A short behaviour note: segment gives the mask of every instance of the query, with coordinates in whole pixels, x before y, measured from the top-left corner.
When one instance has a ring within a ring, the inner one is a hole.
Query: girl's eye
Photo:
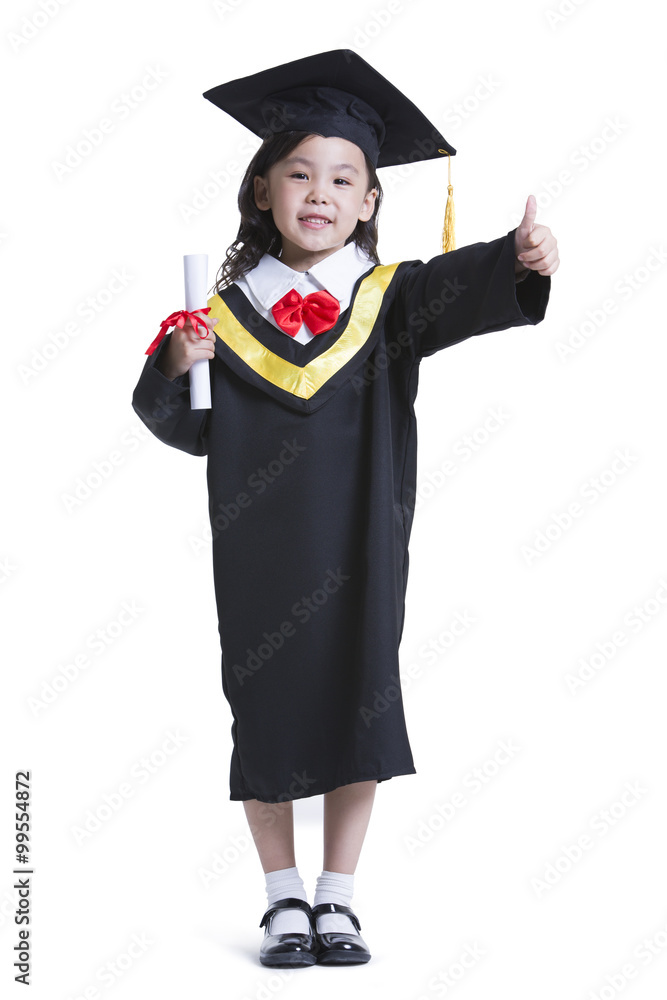
[[[306,177],[307,175],[303,172],[294,172],[289,176],[295,178]],[[349,181],[343,178],[336,178],[335,183],[340,183],[349,186]]]

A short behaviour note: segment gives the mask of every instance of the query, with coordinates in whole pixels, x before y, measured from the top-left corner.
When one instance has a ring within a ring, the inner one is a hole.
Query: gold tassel
[[[438,152],[448,154],[448,196],[446,206],[442,238],[442,252],[445,253],[455,249],[455,213],[453,197],[453,187],[451,183],[451,155],[445,150],[439,148]]]

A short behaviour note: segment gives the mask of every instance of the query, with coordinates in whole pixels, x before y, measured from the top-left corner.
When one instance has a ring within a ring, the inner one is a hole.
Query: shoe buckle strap
[[[260,928],[266,924],[273,913],[282,908],[300,908],[304,910],[311,916],[312,913],[310,905],[308,902],[299,898],[288,897],[278,901],[270,906],[265,912],[259,925]]]
[[[357,916],[350,906],[343,904],[335,903],[331,902],[318,904],[312,908],[311,912],[314,918],[322,914],[338,912],[348,915],[353,924],[360,933],[361,926]]]

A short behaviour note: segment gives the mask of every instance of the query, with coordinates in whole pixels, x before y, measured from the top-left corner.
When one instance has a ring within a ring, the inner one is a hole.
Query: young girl
[[[416,476],[416,422],[414,408],[421,359],[470,336],[542,321],[559,255],[549,229],[534,224],[535,200],[531,195],[520,227],[490,243],[479,243],[423,261],[380,265],[376,247],[381,188],[375,168],[456,152],[412,103],[354,52],[336,49],[217,87],[203,95],[265,140],[246,170],[239,194],[240,227],[207,307],[152,346],[133,396],[133,409],[161,441],[195,455],[206,455],[216,599],[222,655],[222,686],[233,715],[229,798],[242,801],[266,879],[268,901],[259,961],[270,966],[362,963],[371,958],[351,904],[354,875],[379,781],[416,773],[406,730],[397,655],[402,632]],[[324,795],[324,864],[311,908],[294,857],[293,799]],[[190,409],[188,370],[198,359],[211,359],[211,409]]]

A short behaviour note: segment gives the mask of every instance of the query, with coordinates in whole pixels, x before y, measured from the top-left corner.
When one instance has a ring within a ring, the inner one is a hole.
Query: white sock
[[[317,880],[313,906],[323,903],[339,903],[350,906],[353,893],[354,875],[323,870]],[[337,913],[325,913],[317,917],[317,930],[321,933],[337,932],[357,934],[359,933],[347,914]]]
[[[299,875],[297,866],[265,873],[268,907],[282,899],[292,897],[308,901],[303,882]],[[310,929],[309,915],[303,910],[296,908],[285,908],[275,912],[271,919],[270,930],[272,934],[291,933],[308,933]]]

